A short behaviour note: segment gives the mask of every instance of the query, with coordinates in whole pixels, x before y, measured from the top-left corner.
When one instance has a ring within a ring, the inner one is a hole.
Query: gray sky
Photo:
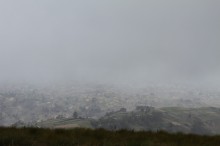
[[[0,0],[0,81],[8,80],[13,81],[25,80],[29,82],[78,80],[89,81],[136,83],[158,82],[157,83],[185,82],[207,84],[220,84],[220,0],[108,0],[32,0]]]

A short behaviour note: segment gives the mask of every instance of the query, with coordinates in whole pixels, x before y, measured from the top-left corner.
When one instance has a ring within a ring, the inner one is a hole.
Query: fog
[[[63,82],[75,80],[86,82],[120,83],[127,84],[147,84],[153,83],[164,84],[185,83],[212,86],[216,86],[220,85],[220,0],[186,0],[182,1],[178,0],[148,0],[139,0],[135,1],[131,0],[113,0],[109,1],[101,0],[95,0],[91,1],[87,0],[45,0],[0,0],[0,82],[8,81],[49,82],[54,81]]]

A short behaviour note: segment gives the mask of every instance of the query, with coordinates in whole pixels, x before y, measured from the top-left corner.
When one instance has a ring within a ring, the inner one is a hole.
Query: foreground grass
[[[220,136],[201,136],[197,135],[189,134],[188,135],[179,133],[175,134],[170,134],[162,131],[156,132],[137,132],[124,130],[116,131],[108,131],[101,129],[94,130],[88,129],[82,129],[80,128],[67,130],[61,129],[49,129],[27,128],[23,128],[19,129],[15,128],[5,128],[1,127],[0,130],[0,146],[220,146]]]

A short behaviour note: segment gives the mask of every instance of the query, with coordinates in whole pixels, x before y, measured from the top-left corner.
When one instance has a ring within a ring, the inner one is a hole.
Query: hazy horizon
[[[216,0],[192,0],[179,1],[169,0],[165,1],[161,0],[155,1],[151,0],[147,1],[142,0],[134,1],[130,0],[112,1],[105,1],[97,0],[91,1],[49,0],[45,1],[41,0],[36,1],[32,0],[8,1],[4,0],[0,2],[0,39],[0,82],[8,81],[13,82],[27,81],[33,83],[77,81],[88,82],[92,82],[134,84],[144,85],[149,83],[162,84],[187,84],[200,85],[210,87],[218,87],[220,84],[220,12],[220,1]]]

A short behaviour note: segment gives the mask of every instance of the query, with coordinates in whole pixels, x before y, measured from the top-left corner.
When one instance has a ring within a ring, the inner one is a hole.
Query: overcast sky
[[[23,80],[32,82],[77,80],[119,83],[147,83],[154,82],[158,83],[185,82],[204,84],[220,84],[220,0],[107,0],[18,0],[0,0],[0,81],[21,81]]]

